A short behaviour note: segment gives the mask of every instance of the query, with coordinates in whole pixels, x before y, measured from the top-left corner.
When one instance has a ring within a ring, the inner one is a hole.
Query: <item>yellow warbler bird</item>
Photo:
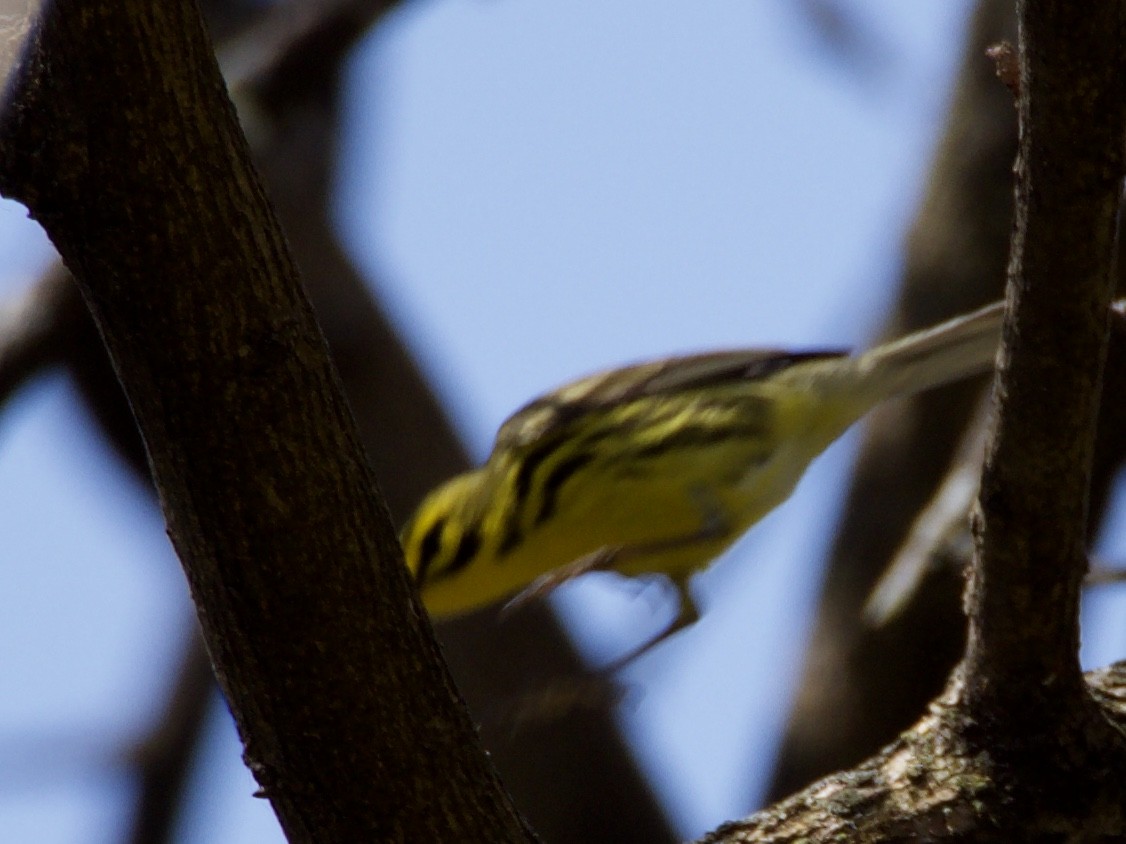
[[[835,351],[798,352],[746,350],[677,357],[622,368],[584,378],[529,402],[501,426],[491,455],[481,468],[455,477],[428,495],[401,534],[405,557],[429,613],[436,619],[464,613],[521,594],[539,594],[584,571],[611,568],[626,575],[665,574],[680,591],[682,612],[674,625],[631,657],[695,619],[696,613],[686,590],[687,578],[712,560],[789,495],[811,461],[873,406],[890,397],[915,393],[992,368],[1004,306],[998,303],[854,356]]]

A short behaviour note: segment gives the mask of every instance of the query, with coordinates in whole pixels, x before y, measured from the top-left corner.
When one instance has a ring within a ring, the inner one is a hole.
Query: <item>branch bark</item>
[[[369,456],[394,518],[400,523],[428,488],[469,465],[454,430],[365,283],[338,243],[332,223],[331,189],[338,145],[339,71],[351,47],[392,4],[386,0],[291,0],[268,9],[243,10],[239,20],[215,20],[240,4],[208,2],[210,30],[229,33],[219,53],[229,80],[254,117],[253,151],[327,339]],[[521,707],[537,677],[572,676],[584,670],[549,608],[541,604],[500,625],[494,612],[484,612],[439,628],[446,659],[479,724],[482,741],[528,820],[552,842],[586,841],[586,833],[572,821],[577,815],[615,841],[669,842],[674,838],[608,708],[576,707],[555,717],[526,721],[517,732],[508,713]],[[13,318],[0,329],[0,398],[53,363],[64,363],[107,438],[138,475],[148,482],[148,467],[136,426],[96,330],[69,274],[55,266],[11,309]],[[127,754],[137,764],[138,796],[131,841],[150,844],[170,840],[186,775],[211,697],[211,684],[199,668],[209,666],[201,638],[185,641],[160,721]]]
[[[1080,842],[1121,840],[1126,827],[1120,808],[1109,799],[1094,806],[1083,789],[1107,787],[1099,778],[1118,776],[1122,771],[1121,761],[1106,769],[1092,768],[1061,791],[1038,793],[1018,779],[1003,780],[979,745],[965,736],[973,725],[957,717],[948,700],[935,703],[931,713],[877,754],[855,768],[828,777],[745,820],[725,825],[702,839],[700,844],[756,844],[760,842],[804,844],[819,842],[925,842],[958,841],[1006,844],[1021,841],[1059,841]],[[1098,701],[1102,714],[1117,731],[1126,731],[1126,662],[1087,674],[1088,691]],[[1045,804],[1030,811],[1026,801],[1045,797]],[[1120,779],[1111,786],[1119,797],[1123,796]],[[1015,807],[1007,803],[1013,796],[1023,801]]]
[[[1079,587],[1086,568],[1087,507],[1109,307],[1114,288],[1115,220],[1124,176],[1123,139],[1126,135],[1126,5],[1081,6],[1062,0],[1025,0],[1017,5],[1020,24],[1020,144],[1016,198],[1017,210],[1009,269],[1009,309],[995,387],[999,417],[983,476],[975,558],[967,590],[969,633],[964,659],[942,694],[913,728],[859,767],[827,779],[744,822],[727,826],[706,841],[827,841],[971,840],[975,841],[1120,840],[1126,835],[1126,739],[1121,708],[1123,664],[1084,679],[1078,668]]]
[[[924,597],[893,622],[877,630],[864,623],[862,609],[872,587],[944,474],[981,391],[980,382],[959,384],[877,409],[868,419],[841,522],[829,560],[816,620],[794,706],[780,750],[768,799],[777,800],[836,769],[854,765],[907,728],[930,699],[938,694],[962,650],[964,631],[957,605],[961,579],[946,569],[930,580]],[[946,124],[921,207],[907,239],[904,272],[895,309],[884,330],[885,336],[898,336],[1000,298],[1012,217],[1012,163],[1017,144],[1012,97],[998,80],[984,49],[1001,38],[1016,39],[1012,0],[981,0],[970,24],[962,64]]]
[[[82,289],[137,417],[174,544],[185,567],[214,664],[246,745],[246,759],[291,840],[528,840],[532,836],[514,811],[476,739],[411,589],[321,335],[248,156],[194,3],[58,1],[44,10],[0,123],[0,190],[24,203],[48,232]]]
[[[252,98],[255,113],[270,115],[269,143],[256,148],[257,158],[330,345],[370,458],[397,523],[401,522],[430,488],[469,465],[445,415],[338,242],[331,226],[335,139],[338,65],[325,60],[348,40],[341,31],[355,25],[355,10],[363,0],[332,0],[337,20],[315,25],[290,26],[288,36],[273,39],[290,44],[276,65],[261,63],[244,78],[243,94]],[[584,668],[549,608],[541,603],[500,622],[494,609],[439,625],[438,632],[448,664],[479,725],[481,739],[525,816],[545,839],[560,844],[588,841],[587,829],[596,828],[608,840],[654,844],[675,839],[608,708],[577,707],[556,717],[524,722],[517,731],[510,716],[542,678],[577,676]]]
[[[998,422],[983,469],[975,561],[966,596],[970,621],[966,663],[967,696],[974,706],[1031,713],[1040,721],[1059,706],[1076,706],[1084,701],[1078,657],[1080,588],[1086,569],[1088,505],[1097,416],[1108,337],[1109,308],[1117,281],[1114,267],[1116,220],[1122,190],[1123,142],[1126,137],[1126,51],[1126,7],[1117,2],[1094,10],[1046,0],[1025,0],[1020,6],[1020,143],[1016,177],[1016,215],[1008,276],[1009,306],[997,378]],[[1023,731],[1023,719],[1009,717],[1005,724]]]

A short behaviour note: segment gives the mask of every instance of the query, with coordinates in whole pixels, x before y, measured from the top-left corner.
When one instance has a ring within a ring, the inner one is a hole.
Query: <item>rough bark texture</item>
[[[998,368],[998,422],[982,475],[976,557],[966,596],[970,625],[966,664],[969,694],[976,698],[1007,698],[990,702],[1042,720],[1053,704],[1075,705],[1081,682],[1079,666],[1079,594],[1086,567],[1088,503],[1097,416],[1108,334],[1108,310],[1117,281],[1114,269],[1116,221],[1122,191],[1126,53],[1123,3],[1110,3],[1092,10],[1043,0],[1027,0],[1022,5],[1020,41],[1020,144],[1016,175],[1016,215],[1008,274],[1010,306]],[[1006,722],[1023,732],[1020,718]]]
[[[1086,568],[1087,503],[1110,299],[1114,288],[1114,230],[1124,171],[1122,142],[1126,128],[1126,5],[1081,6],[1062,0],[1024,0],[1020,5],[1020,148],[1006,328],[995,385],[999,417],[984,471],[974,559],[967,591],[969,634],[965,657],[942,695],[910,731],[854,770],[833,776],[743,822],[720,829],[707,841],[1102,841],[1126,839],[1126,753],[1121,665],[1083,679],[1078,668],[1079,586]]]
[[[956,841],[1007,844],[1018,842],[1107,842],[1124,840],[1126,823],[1121,810],[1123,765],[1120,754],[1113,765],[1087,764],[1078,780],[1048,766],[1050,759],[1026,759],[1019,772],[995,761],[979,741],[981,729],[947,698],[932,705],[930,713],[883,750],[852,770],[831,775],[748,819],[723,826],[701,840],[702,844],[721,844],[845,842],[851,843]],[[1126,662],[1088,675],[1089,687],[1109,722],[1118,730],[1126,730]],[[1027,772],[1057,774],[1051,779],[1038,775],[1030,782],[1020,778]],[[1075,747],[1091,764],[1090,748]]]
[[[222,40],[220,55],[253,119],[252,150],[326,336],[367,451],[397,524],[427,489],[467,466],[467,459],[447,418],[335,236],[331,195],[338,146],[340,70],[353,45],[394,3],[383,0],[291,0],[268,8],[227,0],[204,3],[211,33]],[[525,815],[546,838],[558,844],[588,840],[576,817],[614,841],[670,842],[672,835],[607,708],[585,707],[528,722],[516,731],[509,716],[541,676],[570,676],[583,670],[549,609],[541,603],[501,625],[490,611],[439,628],[453,675],[479,723],[482,740]],[[53,363],[65,366],[107,438],[141,478],[148,479],[148,467],[134,421],[96,330],[69,274],[55,266],[27,295],[0,310],[0,400]],[[126,755],[134,762],[139,790],[129,838],[135,844],[157,844],[170,840],[213,690],[208,659],[198,634],[186,640],[156,724]]]
[[[951,568],[939,568],[911,606],[886,627],[874,629],[863,620],[863,603],[946,470],[981,391],[981,381],[949,387],[875,410],[867,422],[842,520],[829,559],[815,626],[770,790],[770,800],[779,799],[834,770],[855,764],[903,731],[939,691],[961,651],[965,625],[957,604],[962,581]],[[1012,217],[1012,164],[1016,147],[1016,122],[1011,95],[997,79],[984,48],[1002,38],[1016,39],[1012,0],[981,0],[969,29],[964,58],[946,126],[919,212],[906,241],[905,267],[897,303],[883,334],[897,337],[1000,297]]]
[[[250,762],[293,840],[526,840],[531,836],[508,805],[481,753],[410,592],[354,429],[277,227],[268,216],[196,18],[183,4],[64,2],[53,6],[0,124],[0,189],[28,204],[76,273],[142,426],[174,540],[185,564],[219,672],[247,742]],[[1002,415],[984,486],[977,555],[969,597],[971,632],[967,660],[926,716],[879,755],[748,820],[718,830],[708,841],[807,840],[1121,840],[1126,838],[1126,749],[1123,744],[1124,667],[1080,678],[1076,660],[1078,596],[1095,420],[1111,280],[1113,214],[1121,185],[1126,24],[1120,3],[1088,7],[1059,0],[1029,0],[1022,5],[1022,155],[1010,285],[1014,292],[1000,385]]]
[[[83,290],[139,423],[174,544],[185,567],[216,670],[244,738],[247,759],[292,841],[397,840],[529,840],[530,834],[510,805],[476,738],[407,581],[394,536],[313,315],[249,159],[196,8],[189,2],[68,2],[54,2],[41,20],[0,125],[0,188],[25,204],[48,232]]]

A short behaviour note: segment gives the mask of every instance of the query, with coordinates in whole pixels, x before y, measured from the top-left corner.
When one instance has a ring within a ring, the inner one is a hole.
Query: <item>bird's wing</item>
[[[800,352],[756,349],[714,352],[661,359],[602,372],[577,380],[533,400],[509,417],[498,430],[495,449],[524,448],[555,434],[588,414],[642,398],[676,394],[684,391],[762,379],[800,362],[816,359],[842,356],[848,353],[840,350],[824,350]]]

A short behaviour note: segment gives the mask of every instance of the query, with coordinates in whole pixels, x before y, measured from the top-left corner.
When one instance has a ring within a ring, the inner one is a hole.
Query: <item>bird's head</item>
[[[443,484],[427,495],[401,533],[401,541],[407,566],[419,587],[424,590],[426,585],[453,574],[470,565],[482,547],[480,501],[483,473],[479,470],[457,476]]]

